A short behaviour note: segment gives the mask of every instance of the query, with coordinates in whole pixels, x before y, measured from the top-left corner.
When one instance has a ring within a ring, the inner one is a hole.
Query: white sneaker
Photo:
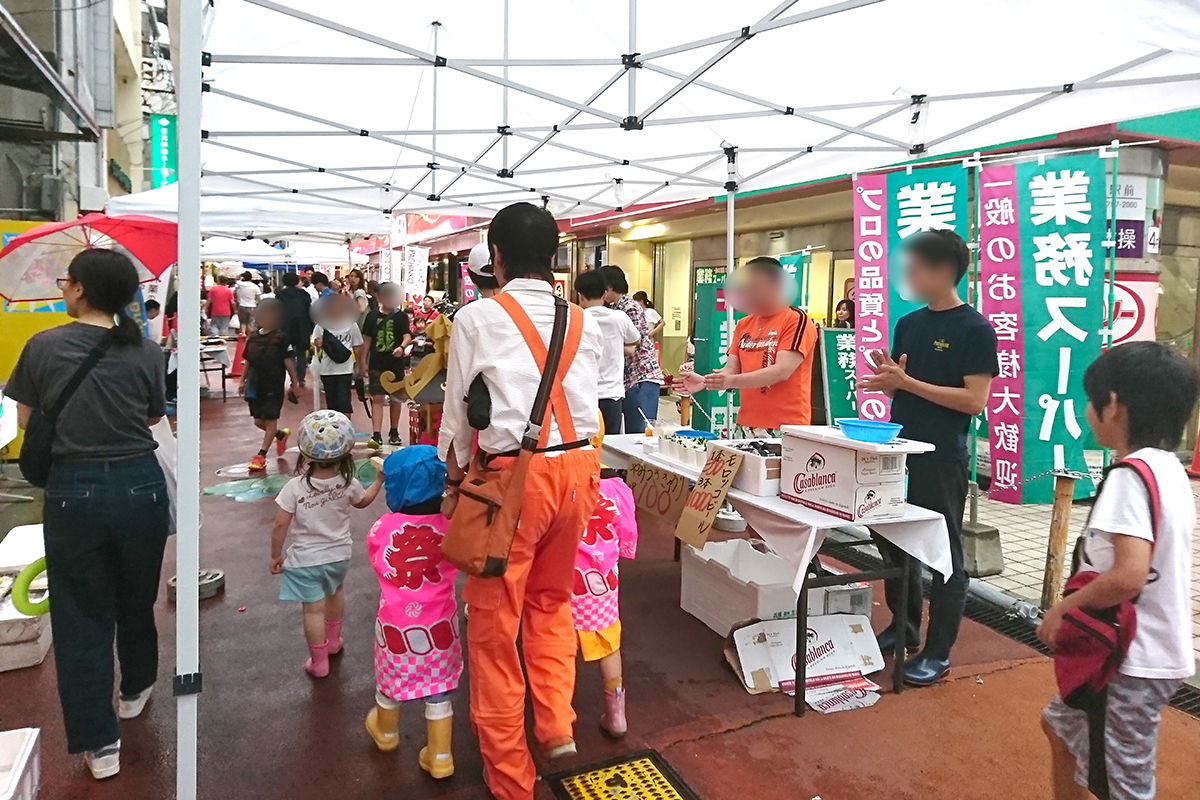
[[[102,748],[84,753],[84,760],[94,779],[100,780],[115,776],[120,770],[119,758],[120,754],[120,741],[119,738],[116,742]]]
[[[120,696],[118,703],[118,717],[123,720],[132,719],[141,715],[150,698],[154,684],[139,693],[130,697]]]

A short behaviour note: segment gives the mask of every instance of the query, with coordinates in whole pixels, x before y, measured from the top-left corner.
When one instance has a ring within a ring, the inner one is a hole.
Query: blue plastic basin
[[[839,419],[837,422],[841,430],[846,437],[853,440],[870,443],[884,444],[892,441],[898,437],[902,429],[900,424],[888,422],[854,419]]]
[[[706,441],[716,440],[718,435],[712,432],[689,429],[682,429],[675,432],[675,435],[685,438],[700,439]]]

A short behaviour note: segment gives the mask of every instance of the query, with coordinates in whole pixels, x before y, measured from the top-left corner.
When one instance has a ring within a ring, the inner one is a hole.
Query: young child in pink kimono
[[[436,779],[452,776],[454,768],[451,746],[453,713],[450,695],[459,683],[464,663],[458,627],[455,587],[456,568],[442,558],[441,543],[449,522],[439,511],[447,469],[431,445],[415,445],[393,452],[383,463],[384,487],[390,512],[375,523],[367,538],[368,558],[379,579],[381,596],[377,614],[375,644],[376,706],[367,714],[365,728],[382,752],[398,748],[400,703],[424,698],[427,740],[418,757],[420,767]]]
[[[597,504],[581,540],[576,559],[573,594],[571,600],[574,623],[583,659],[587,662],[598,662],[605,689],[605,713],[601,721],[601,728],[614,739],[624,736],[627,730],[621,656],[621,627],[618,602],[618,558],[632,559],[636,556],[637,534],[633,495],[621,478],[609,477],[601,480]]]

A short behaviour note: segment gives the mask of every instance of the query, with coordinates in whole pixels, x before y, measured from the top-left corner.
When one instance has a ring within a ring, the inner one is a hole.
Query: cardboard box
[[[931,451],[932,445],[904,440],[882,445],[857,442],[846,438],[838,429],[824,426],[784,426],[780,496],[786,499],[848,521],[865,521],[901,518],[906,510],[905,474],[907,453]]]
[[[756,496],[773,497],[779,495],[782,464],[782,457],[764,457],[748,451],[736,450],[743,454],[742,465],[733,483],[734,488]],[[734,450],[728,446],[739,442],[758,441],[781,442],[781,439],[760,439],[716,440],[709,443],[709,450],[718,447]]]
[[[766,550],[764,544],[757,540],[731,540],[707,543],[701,551],[688,545],[681,549],[681,608],[704,623],[718,634],[725,636],[736,626],[749,620],[792,620],[796,617],[797,594],[792,588],[796,570],[782,558]],[[873,597],[871,584],[859,582],[845,586],[815,588],[808,591],[807,614],[812,617],[838,613],[870,615]]]
[[[828,615],[809,619],[805,648],[806,670],[805,700],[827,713],[840,707],[860,707],[853,704],[854,694],[878,689],[864,677],[883,669],[883,661],[868,617],[855,615]],[[733,632],[726,656],[748,692],[754,694],[770,691],[782,691],[790,694],[795,692],[796,624],[783,620],[770,620],[743,626]],[[860,705],[872,705],[873,701],[859,697]],[[852,696],[838,697],[848,691]]]

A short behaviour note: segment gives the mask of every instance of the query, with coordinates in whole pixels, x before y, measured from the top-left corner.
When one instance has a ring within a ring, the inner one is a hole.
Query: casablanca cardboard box
[[[932,445],[900,439],[884,445],[858,442],[848,439],[836,428],[824,426],[784,426],[780,494],[783,498],[848,521],[889,519],[903,517],[907,499],[904,484],[907,454],[932,450]]]

